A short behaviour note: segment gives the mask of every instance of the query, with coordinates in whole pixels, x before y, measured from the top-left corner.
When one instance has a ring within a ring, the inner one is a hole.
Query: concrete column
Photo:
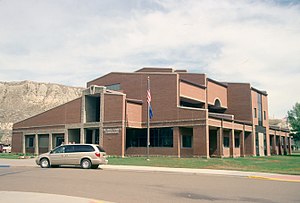
[[[279,155],[283,155],[283,154],[282,150],[283,152],[282,147],[282,138],[279,134],[279,148],[278,146],[279,151]]]
[[[271,156],[270,143],[270,137],[269,130],[267,127],[266,132],[266,150],[267,148],[266,153],[267,153],[266,156]]]
[[[22,138],[22,153],[25,154],[26,152],[26,137],[23,133]]]
[[[209,136],[208,127],[207,125],[203,125],[201,126],[194,126],[193,129],[193,155],[195,156],[199,156],[207,158],[209,158]]]
[[[219,128],[218,127],[217,134],[217,141],[218,155],[220,158],[224,157],[223,146],[223,127]]]
[[[65,129],[64,136],[64,143],[67,144],[69,143],[69,138],[68,140],[69,136],[68,133],[68,129]]]
[[[285,133],[284,140],[284,155],[287,155],[288,153],[288,146],[287,148],[288,142],[287,136]]]
[[[277,155],[276,144],[276,132],[274,136],[273,134],[273,138],[272,143],[273,141],[272,146],[272,153],[273,155]]]
[[[92,143],[95,144],[95,129],[93,129],[92,132]]]
[[[103,130],[104,114],[104,93],[106,89],[107,88],[103,88],[101,91],[100,96],[100,113],[99,128],[99,144],[100,146],[104,146],[104,137],[103,137],[104,135]]]
[[[38,134],[35,134],[35,141],[34,139],[35,143],[34,141],[35,145],[34,150],[34,154],[37,155],[39,154],[39,149],[38,138]]]
[[[82,126],[80,129],[80,144],[84,144],[85,142],[85,134],[84,129]]]
[[[245,157],[245,131],[243,128],[243,130],[240,134],[240,155],[241,157]]]
[[[174,127],[173,130],[173,136],[174,148],[176,149],[177,157],[180,158],[181,156],[181,136],[179,127]]]
[[[252,126],[251,141],[251,154],[252,156],[256,156],[256,133],[254,125]]]
[[[234,157],[233,158],[235,157],[234,151],[235,143],[235,135],[233,127],[229,132],[229,136],[230,148],[230,157]]]
[[[85,100],[85,94],[83,93],[81,100],[81,123],[85,123],[86,121],[86,115]]]
[[[290,135],[288,138],[288,154],[291,155],[292,153],[291,139]]]
[[[53,146],[52,145],[53,141],[52,143],[52,137],[53,137],[52,133],[49,133],[48,146],[48,151],[52,150]]]

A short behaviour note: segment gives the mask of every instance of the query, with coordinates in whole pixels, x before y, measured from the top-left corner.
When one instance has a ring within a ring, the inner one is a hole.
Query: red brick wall
[[[79,98],[72,101],[52,109],[45,112],[37,115],[30,118],[14,124],[13,128],[16,129],[24,127],[40,126],[45,125],[66,124],[76,123],[80,123],[81,102],[81,98]]]
[[[88,83],[88,85],[99,85],[105,86],[113,84],[120,83],[121,84],[121,88],[128,98],[132,99],[136,99],[144,101],[142,107],[143,105],[143,112],[142,114],[143,122],[146,122],[147,114],[147,104],[146,100],[147,84],[147,77],[150,76],[151,88],[152,101],[151,103],[154,114],[153,120],[152,121],[171,120],[177,115],[173,108],[176,108],[178,103],[177,85],[178,81],[177,74],[173,73],[160,74],[152,73],[112,73],[105,76],[95,80]]]
[[[123,95],[109,94],[105,94],[104,99],[104,120],[105,122],[110,121],[121,121],[124,119],[125,113],[125,96]]]
[[[221,103],[221,107],[227,107],[227,88],[225,87],[210,81],[208,81],[207,84],[207,97],[208,104],[214,105],[216,99],[219,99]]]
[[[197,87],[193,85],[188,84],[184,82],[180,82],[180,95],[181,97],[192,98],[198,100],[199,100],[205,103],[206,101],[206,92],[204,88]]]
[[[189,73],[179,73],[179,77],[180,79],[188,81],[199,85],[206,86],[206,76],[205,74]]]
[[[253,110],[252,108],[251,93],[250,84],[234,83],[228,83],[228,108],[226,112],[226,113],[231,114],[233,114],[235,119],[237,120],[241,120],[248,121],[252,122],[253,113],[252,115]]]
[[[23,133],[19,132],[21,133],[17,132],[13,132],[12,139],[12,152],[14,153],[18,153],[22,152],[23,139],[22,136],[23,138]]]
[[[127,103],[127,123],[129,127],[136,127],[140,128],[141,127],[142,117],[142,105],[140,104],[136,104],[128,102]]]

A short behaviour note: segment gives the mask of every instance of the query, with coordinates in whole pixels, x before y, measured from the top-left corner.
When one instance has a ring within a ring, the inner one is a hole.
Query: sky
[[[131,72],[144,67],[163,67],[186,70],[197,73],[206,73],[208,77],[221,82],[236,82],[249,83],[257,89],[267,91],[269,100],[269,118],[283,118],[296,102],[300,102],[300,1],[296,0],[221,0],[89,0],[0,0],[0,81],[17,81],[28,80],[40,82],[45,82],[84,87],[89,81],[113,71],[120,72]]]

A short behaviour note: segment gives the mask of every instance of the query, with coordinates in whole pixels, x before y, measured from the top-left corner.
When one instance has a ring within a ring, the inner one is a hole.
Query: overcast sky
[[[172,67],[176,69],[186,69],[190,72],[205,73],[211,78],[219,81],[240,82],[251,83],[254,88],[267,91],[269,95],[269,117],[283,118],[295,103],[300,101],[300,1],[296,0],[244,1],[209,0],[205,1],[197,0],[168,1],[150,0],[133,1],[129,0],[83,0],[79,1],[71,0],[0,0],[0,81],[14,81],[27,80],[56,83],[74,86],[85,86],[88,81],[113,71],[131,72],[144,67]]]

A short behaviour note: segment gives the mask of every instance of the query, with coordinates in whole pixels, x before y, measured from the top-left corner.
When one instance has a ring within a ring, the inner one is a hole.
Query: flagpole
[[[147,100],[147,160],[151,160],[149,158],[149,154],[150,138],[150,114],[149,116],[150,110],[150,103],[148,99]],[[150,79],[148,75],[147,82],[147,91],[151,90],[150,89]]]

